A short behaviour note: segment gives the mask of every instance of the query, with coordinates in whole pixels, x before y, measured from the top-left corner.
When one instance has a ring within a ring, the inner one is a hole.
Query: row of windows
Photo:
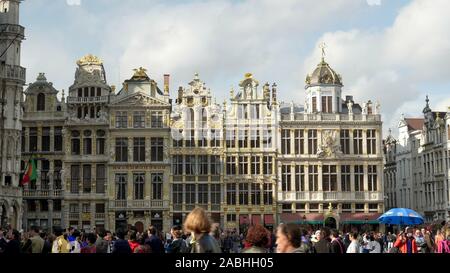
[[[226,201],[228,205],[269,205],[273,204],[273,187],[271,183],[266,183],[262,184],[256,183],[227,183],[226,186]]]
[[[133,162],[145,162],[146,158],[146,142],[144,137],[137,137],[132,139]],[[164,155],[164,138],[150,138],[150,161],[163,161]],[[129,143],[128,138],[115,138],[115,162],[128,162],[128,147]]]
[[[49,207],[48,200],[27,200],[27,211],[30,212],[34,212],[38,211],[45,212],[49,211]],[[53,201],[53,210],[54,212],[58,212],[61,211],[61,200],[57,199],[51,201]],[[39,205],[39,209],[38,207]]]
[[[37,190],[37,182],[40,181],[40,190],[50,190],[50,176],[53,175],[53,190],[61,190],[62,188],[61,172],[62,168],[62,160],[55,160],[53,163],[54,167],[51,175],[50,162],[51,161],[43,159],[45,160],[37,160],[37,167],[40,171],[40,175],[37,180],[32,180],[28,185],[28,189],[33,190]],[[21,161],[21,170],[25,171],[26,165],[24,161]]]
[[[293,168],[289,165],[282,165],[281,182],[282,191],[290,192],[291,191],[306,191],[306,177],[308,177],[308,183],[309,191],[319,191],[319,165],[313,165],[306,166],[302,165],[294,165]],[[351,176],[354,175],[354,191],[364,191],[364,165],[358,165],[352,166],[350,165],[340,165],[341,177],[341,191],[351,192]],[[322,165],[322,191],[337,191],[338,175],[337,170],[338,166],[334,165]],[[367,174],[368,180],[368,191],[378,191],[377,178],[377,165],[369,165]],[[351,170],[353,166],[353,175]]]
[[[135,128],[145,128],[145,112],[143,111],[134,111],[132,114],[133,119],[132,122],[132,127]],[[128,128],[128,112],[124,111],[118,111],[120,112],[116,112],[115,121],[115,127],[118,128]],[[162,128],[163,126],[163,115],[162,111],[152,111],[151,114],[150,127],[153,128]]]
[[[69,213],[80,213],[80,204],[76,203],[71,203],[73,204],[69,204]],[[105,213],[105,204],[103,203],[95,203],[95,213]],[[89,203],[82,203],[81,206],[81,212],[84,213],[90,213],[91,211],[91,204]]]
[[[237,175],[235,174],[244,175],[250,174],[253,175],[258,175],[262,174],[265,175],[269,175],[273,174],[273,157],[271,156],[226,156],[226,173],[229,175]]]
[[[145,173],[133,173],[132,177],[133,185],[133,196],[134,200],[143,200],[145,195],[145,179],[146,181]],[[116,193],[116,200],[126,200],[128,193],[128,174],[124,173],[118,173],[115,175]],[[151,195],[152,199],[158,200],[162,200],[163,192],[163,173],[153,173],[150,175],[151,191]]]
[[[174,205],[189,204],[200,204],[204,205],[209,203],[216,205],[220,204],[221,200],[221,192],[220,185],[214,184],[210,185],[206,184],[174,184],[172,188],[172,199]]]
[[[70,190],[71,193],[80,193],[80,182],[82,182],[82,193],[91,193],[93,189],[92,190],[93,179],[94,177],[92,173],[92,165],[88,164],[82,164],[84,165],[77,164],[73,164],[70,169],[71,173]],[[106,165],[102,164],[97,164],[95,170],[96,168],[95,179],[95,193],[105,193],[106,173]]]
[[[191,155],[174,155],[172,158],[172,171],[173,175],[209,175],[207,174],[216,175],[221,175],[221,167],[220,156],[212,155],[197,155],[199,156]]]
[[[295,203],[293,207],[292,204],[283,204],[282,206],[282,210],[285,211],[290,211],[294,208],[297,210],[303,211],[307,208],[305,203]],[[342,211],[346,212],[350,212],[352,209],[352,203],[342,203],[341,205]],[[354,206],[355,210],[359,211],[363,211],[365,207],[365,203],[354,203]],[[309,203],[309,210],[316,211],[320,210],[319,209],[319,203]],[[376,203],[369,203],[367,208],[371,211],[379,209],[378,208],[378,204]],[[329,204],[321,204],[323,209],[324,208],[328,208]],[[332,208],[337,208],[338,204],[333,204],[332,202]]]
[[[78,97],[93,97],[97,96],[97,97],[101,96],[101,89],[100,87],[94,88],[96,87],[85,87],[83,88],[78,88],[78,94],[77,92]]]
[[[51,132],[51,127],[42,127],[41,144],[38,148],[38,127],[29,127],[29,131],[28,144],[29,142],[28,151],[30,152],[34,152],[38,151],[47,152],[51,151],[51,144],[50,146],[52,136],[50,132]],[[62,127],[54,127],[53,138],[53,151],[62,151],[63,143],[62,131]],[[26,143],[25,130],[22,130],[21,142],[21,146],[22,152],[26,152]]]
[[[281,153],[284,154],[315,154],[317,151],[317,129],[309,130],[297,129],[293,130],[293,139],[291,135],[291,130],[287,129],[283,129],[281,132]],[[340,141],[341,151],[345,154],[351,154],[351,145],[350,130],[345,129],[340,131]],[[363,154],[363,130],[358,129],[353,131],[353,154]],[[377,154],[376,134],[376,130],[367,130],[366,141],[367,154]],[[307,151],[305,151],[305,138],[307,138]],[[293,143],[293,149],[291,148]]]

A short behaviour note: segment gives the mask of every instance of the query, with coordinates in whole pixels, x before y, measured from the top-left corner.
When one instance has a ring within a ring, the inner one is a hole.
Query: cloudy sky
[[[172,96],[180,85],[186,86],[197,71],[220,102],[227,98],[231,85],[236,88],[245,73],[251,71],[261,84],[277,82],[280,101],[304,103],[304,76],[312,71],[320,60],[319,43],[327,43],[326,60],[343,78],[345,94],[352,94],[357,102],[371,100],[381,102],[385,130],[395,127],[402,113],[406,116],[420,116],[426,94],[430,95],[432,109],[446,110],[450,103],[450,15],[450,1],[446,0],[261,0],[167,1],[133,0],[27,0],[21,4],[21,24],[26,27],[26,40],[23,44],[22,63],[28,70],[27,82],[34,81],[38,72],[45,72],[49,81],[53,82],[56,88],[66,90],[73,82],[77,59],[90,52],[103,59],[109,84],[121,86],[121,82],[132,75],[132,69],[141,66],[148,68],[148,74],[162,85],[163,74],[170,73]]]

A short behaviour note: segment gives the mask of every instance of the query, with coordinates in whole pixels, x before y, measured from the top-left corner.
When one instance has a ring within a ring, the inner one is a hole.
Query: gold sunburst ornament
[[[100,65],[102,64],[102,60],[99,58],[91,54],[88,54],[77,61],[78,66],[79,65],[83,65],[90,64]]]

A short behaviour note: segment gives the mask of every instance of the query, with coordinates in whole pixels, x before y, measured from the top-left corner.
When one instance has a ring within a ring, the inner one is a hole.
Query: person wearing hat
[[[417,253],[417,247],[415,239],[413,235],[413,228],[409,227],[405,228],[405,232],[400,234],[397,238],[396,242],[394,243],[394,247],[398,248],[400,251],[400,253]]]

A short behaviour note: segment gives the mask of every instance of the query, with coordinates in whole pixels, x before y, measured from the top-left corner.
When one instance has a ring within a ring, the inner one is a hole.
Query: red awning
[[[256,225],[261,224],[261,216],[259,215],[252,215],[251,218],[252,216],[251,223],[252,225]]]
[[[274,223],[274,218],[272,214],[268,214],[264,215],[264,224],[267,225],[273,225]]]
[[[306,213],[308,214],[300,213],[281,213],[280,218],[281,222],[288,223],[301,223],[306,222],[304,223],[311,222],[319,222],[324,220],[324,218],[323,214],[317,213]]]
[[[249,222],[248,215],[240,215],[239,218],[239,224],[249,224]]]
[[[362,224],[367,223],[371,224],[374,223],[378,223],[378,218],[383,214],[379,213],[342,213],[340,216],[340,222],[343,223],[347,223]]]

